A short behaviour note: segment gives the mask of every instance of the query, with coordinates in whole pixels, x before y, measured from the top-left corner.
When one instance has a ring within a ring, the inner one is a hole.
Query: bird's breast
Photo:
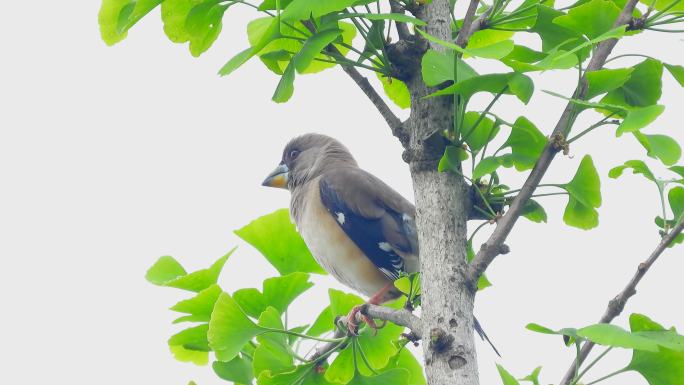
[[[301,200],[301,206],[295,220],[298,229],[310,251],[321,267],[343,284],[367,296],[371,296],[379,291],[391,281],[373,264],[340,227],[336,220],[344,220],[343,216],[335,218],[326,210],[321,201],[318,181],[314,181],[307,187],[306,198]]]

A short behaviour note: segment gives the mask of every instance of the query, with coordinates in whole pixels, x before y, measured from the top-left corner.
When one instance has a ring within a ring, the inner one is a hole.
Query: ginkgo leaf
[[[612,29],[615,22],[621,11],[621,10],[614,2],[607,0],[591,0],[582,4],[574,6],[566,14],[553,19],[553,23],[582,34],[591,39],[595,38]]]
[[[647,151],[647,155],[653,158],[657,158],[661,160],[663,164],[671,166],[679,160],[681,156],[681,148],[677,141],[666,135],[647,135],[637,131],[632,133],[639,142]]]
[[[516,169],[522,171],[532,168],[541,154],[547,142],[547,138],[541,132],[533,123],[523,116],[517,119],[512,128],[510,136],[505,142],[504,147],[511,147],[512,159]]]
[[[653,182],[657,180],[652,172],[644,162],[639,160],[629,160],[622,165],[612,168],[609,172],[609,177],[615,179],[621,176],[625,169],[631,169],[634,174],[640,174],[649,180]]]
[[[207,333],[209,345],[215,353],[217,358],[221,361],[229,361],[235,358],[242,348],[246,344],[260,332],[262,328],[250,320],[231,296],[226,293],[222,293],[216,302],[209,324],[209,328]]]
[[[665,108],[663,105],[653,105],[651,106],[643,107],[639,108],[639,107],[628,110],[627,115],[617,129],[616,134],[618,137],[627,132],[635,132],[647,126],[657,119],[661,115]]]
[[[598,226],[598,213],[595,209],[601,206],[600,178],[593,163],[591,156],[585,155],[581,162],[575,175],[571,181],[563,186],[569,194],[569,200],[564,213],[564,221],[568,225],[583,229],[590,229]]]
[[[256,248],[283,276],[293,272],[303,272],[325,274],[324,270],[317,264],[300,235],[296,231],[295,227],[290,220],[288,209],[281,209],[261,217],[251,222],[243,228],[236,230],[235,234]]]

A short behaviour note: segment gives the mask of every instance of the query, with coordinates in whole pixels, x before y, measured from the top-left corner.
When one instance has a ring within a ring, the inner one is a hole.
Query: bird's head
[[[263,181],[262,186],[283,188],[292,190],[321,175],[327,170],[338,167],[357,167],[356,162],[346,147],[334,138],[324,135],[311,133],[294,138],[286,145],[279,166]]]

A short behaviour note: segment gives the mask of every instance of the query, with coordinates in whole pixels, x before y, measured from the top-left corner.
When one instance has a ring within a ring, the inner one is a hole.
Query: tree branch
[[[639,264],[636,272],[621,292],[610,301],[603,315],[598,323],[609,323],[621,313],[630,297],[636,294],[636,287],[641,280],[664,251],[684,229],[684,219],[673,228],[671,232],[665,236],[650,255],[647,260]],[[583,345],[579,354],[579,366],[586,359],[594,346],[594,342],[587,341]],[[569,384],[575,374],[575,369],[578,364],[577,359],[573,361],[560,384],[565,385]]]
[[[411,34],[408,27],[406,23],[396,21],[395,24],[397,29],[398,35],[401,40],[406,40],[411,39]],[[390,8],[392,13],[404,14],[404,12],[401,4],[395,0],[390,0]]]
[[[479,5],[479,0],[471,0],[465,16],[463,23],[456,40],[456,44],[462,47],[466,46],[470,37],[484,26],[485,21],[492,9],[492,7],[489,8],[477,18],[475,18],[475,14]]]
[[[557,145],[564,142],[577,116],[577,106],[570,101],[566,107],[551,135],[549,140],[530,174],[524,183],[519,193],[511,204],[507,213],[497,221],[497,227],[487,241],[483,244],[471,263],[468,272],[471,284],[475,283],[493,260],[500,254],[501,247],[517,220],[521,216],[523,208],[533,194],[554,158],[561,148]],[[617,38],[600,42],[594,51],[586,72],[601,69],[605,63],[607,58],[617,43]],[[632,18],[632,14],[638,0],[629,0],[616,21],[614,26],[627,25]],[[576,99],[584,99],[586,92],[586,74],[582,79],[574,94]]]
[[[345,73],[349,75],[369,99],[384,119],[390,128],[394,136],[398,138],[405,147],[408,142],[408,135],[405,130],[401,121],[391,110],[382,98],[372,86],[366,77],[363,76],[354,66],[350,65],[340,64]],[[336,55],[342,55],[340,51],[332,43],[326,47],[326,51]],[[315,27],[313,23],[307,20],[301,22],[311,33],[315,33]]]
[[[359,87],[373,104],[389,126],[394,136],[396,136],[405,147],[408,142],[408,135],[405,130],[401,121],[391,110],[384,100],[371,85],[367,78],[360,73],[355,67],[348,65],[341,65],[343,70]]]
[[[421,339],[422,320],[405,309],[395,309],[383,306],[369,304],[365,304],[360,312],[356,313],[356,324],[363,322],[363,314],[373,319],[377,319],[391,322],[399,326],[405,327],[411,330],[413,336],[415,336],[416,340]],[[329,342],[317,348],[315,352],[308,361],[313,361],[325,355],[338,347],[339,342]],[[339,317],[336,321],[336,331],[333,338],[341,338],[347,335],[347,329],[343,326],[347,324],[347,316]]]

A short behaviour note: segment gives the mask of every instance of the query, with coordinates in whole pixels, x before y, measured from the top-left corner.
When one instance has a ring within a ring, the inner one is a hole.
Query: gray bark
[[[462,176],[451,173],[439,173],[436,168],[446,146],[441,132],[452,127],[453,117],[453,101],[447,97],[423,99],[431,90],[423,84],[419,71],[406,82],[412,96],[411,116],[404,126],[410,138],[404,159],[409,163],[414,187],[416,214],[421,261],[422,323],[423,348],[427,381],[431,385],[475,385],[479,383],[473,332],[473,310],[474,290],[468,285],[466,255],[467,231],[466,227],[468,199],[467,186]],[[449,0],[434,0],[423,8],[421,18],[427,22],[427,33],[445,40],[451,40]],[[433,49],[442,50],[440,46],[432,46]]]

